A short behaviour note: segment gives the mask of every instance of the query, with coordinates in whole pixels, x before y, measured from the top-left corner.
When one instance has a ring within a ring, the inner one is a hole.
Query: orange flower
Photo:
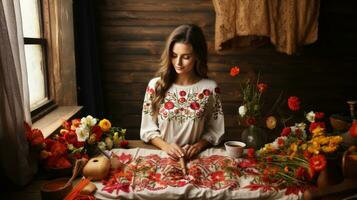
[[[240,68],[237,66],[235,66],[231,68],[230,71],[230,75],[233,77],[237,76],[240,72]]]

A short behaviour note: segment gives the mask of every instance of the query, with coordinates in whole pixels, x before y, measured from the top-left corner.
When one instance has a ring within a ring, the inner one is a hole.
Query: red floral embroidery
[[[193,102],[190,104],[190,108],[194,110],[198,110],[200,107],[200,106],[197,102]]]
[[[209,96],[211,94],[210,90],[206,89],[203,91],[203,93],[205,96]]]
[[[184,91],[180,91],[179,94],[181,96],[186,96],[186,92]]]
[[[170,110],[174,108],[174,103],[170,101],[169,101],[167,102],[166,102],[164,107],[166,107],[164,108]]]
[[[179,103],[183,103],[187,101],[186,100],[184,97],[182,97],[179,99]]]

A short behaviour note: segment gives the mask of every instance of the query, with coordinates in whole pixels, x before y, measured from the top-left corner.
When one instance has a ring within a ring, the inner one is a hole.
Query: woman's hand
[[[186,147],[186,151],[185,156],[187,159],[191,159],[192,158],[198,154],[207,147],[209,143],[206,140],[202,139],[196,143],[192,145],[188,145],[188,147]]]
[[[177,160],[182,157],[184,157],[185,154],[183,149],[176,144],[174,143],[169,144],[165,145],[162,149],[164,151],[172,158],[176,160]]]
[[[172,144],[166,142],[159,137],[156,137],[152,139],[151,138],[150,142],[157,147],[164,151],[173,159],[177,160],[185,155],[184,150],[176,144],[172,143]]]

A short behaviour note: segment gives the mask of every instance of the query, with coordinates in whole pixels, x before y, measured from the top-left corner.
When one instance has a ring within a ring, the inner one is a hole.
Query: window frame
[[[50,73],[51,69],[51,64],[49,55],[50,53],[48,46],[50,38],[50,28],[48,6],[48,0],[38,0],[39,5],[39,21],[41,33],[40,38],[24,37],[24,45],[39,45],[42,47],[43,65],[44,76],[45,90],[45,96],[49,99],[31,109],[31,118],[33,123],[50,112],[58,106],[54,102],[53,98],[53,94],[51,94],[51,83],[50,79],[51,79]]]

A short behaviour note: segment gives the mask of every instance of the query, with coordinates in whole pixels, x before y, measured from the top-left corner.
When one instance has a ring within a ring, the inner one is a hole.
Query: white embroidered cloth
[[[116,149],[112,150],[117,156],[120,161],[127,165],[123,170],[112,171],[105,185],[100,181],[93,183],[98,187],[95,196],[98,199],[143,199],[147,200],[168,199],[279,199],[283,200],[302,199],[302,193],[293,194],[291,193],[287,194],[286,188],[278,190],[268,186],[264,186],[254,183],[254,174],[245,173],[238,167],[238,163],[245,160],[241,158],[232,158],[227,156],[226,151],[222,149],[212,148],[206,150],[199,155],[198,158],[187,163],[188,175],[184,176],[180,170],[178,162],[169,159],[166,153],[160,150],[153,150],[138,148],[133,149]],[[171,167],[171,173],[165,173],[165,170]]]

